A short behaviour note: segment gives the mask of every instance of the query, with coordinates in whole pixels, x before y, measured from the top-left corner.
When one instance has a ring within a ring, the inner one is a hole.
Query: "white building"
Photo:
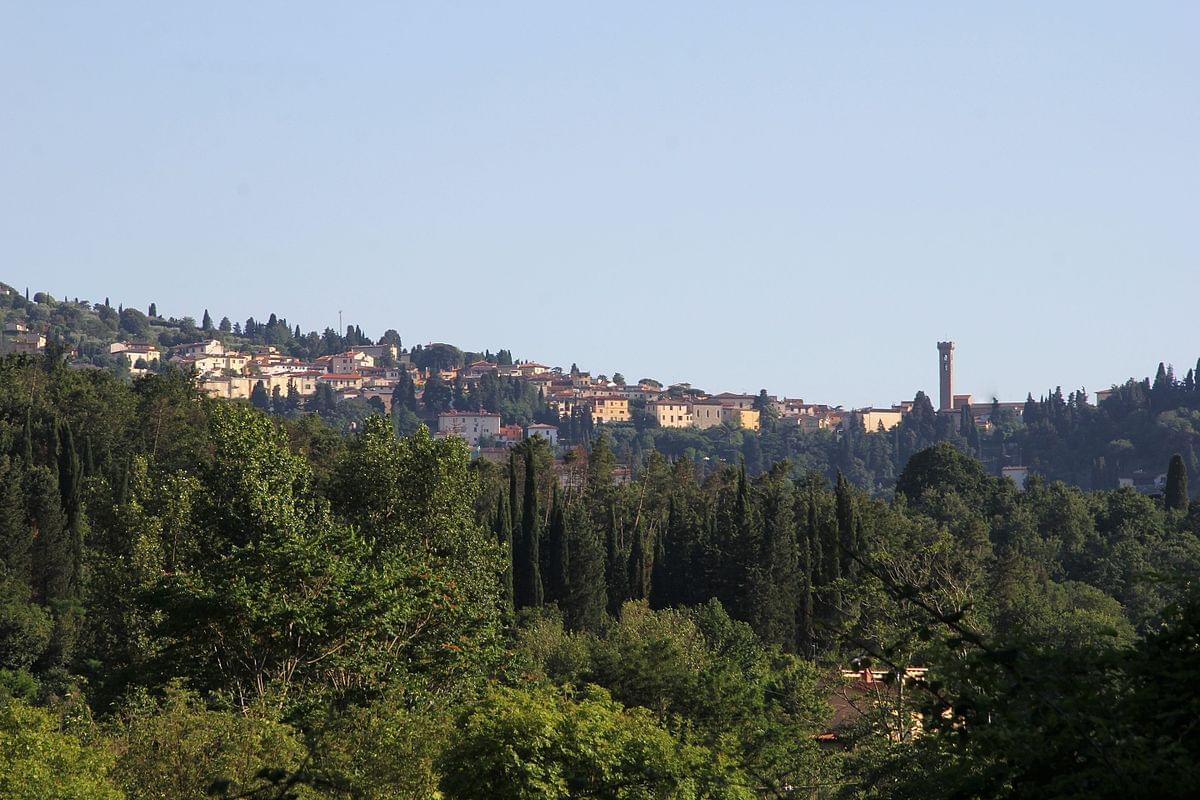
[[[500,414],[484,412],[471,412],[450,411],[440,413],[438,417],[438,435],[455,435],[464,439],[473,447],[478,446],[481,438],[488,437],[495,439],[499,437],[500,427]]]

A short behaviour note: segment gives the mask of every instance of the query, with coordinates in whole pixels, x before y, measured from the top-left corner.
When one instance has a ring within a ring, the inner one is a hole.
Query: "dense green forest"
[[[1092,492],[1035,479],[1021,492],[948,443],[922,449],[909,457],[890,500],[782,461],[754,472],[740,464],[699,471],[694,460],[649,453],[636,481],[613,482],[617,456],[605,435],[558,473],[541,439],[526,440],[505,466],[470,460],[462,442],[398,434],[390,420],[372,416],[346,437],[314,415],[272,417],[246,404],[208,399],[178,371],[127,381],[106,371],[69,369],[55,353],[0,361],[0,796],[20,798],[326,798],[1185,797],[1200,783],[1200,706],[1194,686],[1200,675],[1200,507],[1188,502],[1186,459],[1176,459],[1162,499],[1122,490]],[[845,667],[882,669],[885,701],[864,703],[850,721],[834,719]]]

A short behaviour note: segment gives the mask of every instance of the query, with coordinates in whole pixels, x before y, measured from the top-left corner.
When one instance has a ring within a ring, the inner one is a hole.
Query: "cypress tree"
[[[27,410],[22,436],[21,456],[25,463],[27,469],[32,467],[34,462],[33,455],[32,407],[31,405]]]
[[[854,564],[853,557],[855,550],[855,534],[856,526],[853,502],[849,485],[842,473],[838,470],[835,493],[838,540],[838,558],[840,569],[840,574],[850,575]]]
[[[810,493],[807,512],[807,531],[810,553],[810,568],[809,572],[812,597],[813,646],[816,647],[816,626],[829,618],[829,604],[828,585],[830,581],[830,573],[824,529],[817,508],[817,499],[815,493]]]
[[[518,495],[517,464],[517,460],[515,451],[510,453],[508,469],[509,485],[509,502],[508,506],[510,515],[510,526],[512,531],[519,531],[520,519],[520,499]]]
[[[566,512],[566,527],[568,539],[569,564],[568,571],[568,591],[563,604],[564,622],[569,629],[597,631],[603,623],[607,598],[605,575],[605,553],[603,544],[584,503],[576,502],[568,505]]]
[[[151,318],[155,318],[158,316],[155,302],[150,302],[148,310],[148,316]]]
[[[524,496],[522,506],[522,517],[518,556],[514,562],[515,580],[515,603],[517,608],[540,607],[544,601],[543,583],[540,568],[540,531],[536,487],[535,463],[532,448],[525,448],[525,459]]]
[[[556,602],[562,604],[566,599],[569,589],[569,544],[567,536],[565,511],[556,484],[552,496],[549,526],[547,534],[548,558],[545,586],[547,602]]]
[[[610,614],[617,616],[623,603],[628,598],[627,575],[627,558],[621,529],[618,522],[615,501],[610,501],[607,508],[605,539],[606,552],[605,567],[605,580],[607,588],[607,609]]]
[[[68,421],[63,421],[60,426],[58,461],[58,483],[65,520],[64,536],[66,549],[64,554],[68,557],[69,580],[68,591],[73,593],[81,588],[82,580],[81,576],[83,553],[80,492],[82,473],[80,460],[74,444],[74,437]]]
[[[786,651],[794,651],[796,646],[797,601],[796,542],[791,492],[782,464],[771,470],[762,482],[762,541],[756,570],[761,596],[757,599],[758,611],[755,622],[759,634],[765,641],[779,646]]]
[[[628,565],[628,583],[630,599],[639,600],[647,599],[650,595],[651,587],[652,552],[646,545],[646,536],[642,531],[634,529]]]
[[[31,561],[33,541],[27,519],[24,493],[22,489],[23,479],[21,462],[4,458],[0,463],[0,561],[6,574],[20,581],[22,585],[28,587],[31,580]]]
[[[1167,474],[1165,490],[1165,501],[1167,509],[1187,511],[1189,505],[1188,482],[1187,469],[1181,454],[1174,454],[1170,460]]]
[[[89,435],[85,435],[83,441],[83,447],[81,455],[83,473],[84,477],[95,473],[95,462]]]
[[[31,583],[35,602],[45,604],[53,600],[65,599],[68,595],[73,571],[67,534],[67,518],[62,507],[62,499],[54,473],[46,467],[38,466],[28,472],[28,514],[32,529]]]
[[[832,625],[836,623],[841,602],[839,584],[841,577],[841,549],[838,525],[829,525],[824,520],[819,523],[821,541],[821,550],[825,559],[822,571],[823,585],[822,598],[823,612],[821,619],[825,624]]]
[[[272,402],[265,388],[263,381],[259,380],[255,384],[251,392],[250,401],[253,406],[262,411],[268,411]]]
[[[513,556],[513,530],[507,496],[501,491],[493,523],[493,527],[501,553],[500,592],[500,604],[501,612],[505,619],[510,619],[514,609]]]
[[[690,560],[686,537],[676,499],[673,495],[669,497],[667,518],[663,531],[655,540],[655,551],[651,574],[649,599],[652,607],[656,609],[685,604],[688,598],[686,573]]]
[[[812,657],[815,653],[814,611],[815,607],[815,571],[819,558],[819,551],[813,551],[819,545],[813,533],[814,515],[811,501],[803,511],[796,514],[797,521],[804,520],[797,538],[799,544],[801,561],[800,568],[800,595],[798,605],[798,632],[799,650],[804,656]]]

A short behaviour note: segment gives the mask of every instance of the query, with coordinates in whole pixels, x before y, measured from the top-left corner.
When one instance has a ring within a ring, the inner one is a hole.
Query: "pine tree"
[[[1186,511],[1189,505],[1188,482],[1187,469],[1181,454],[1174,454],[1170,460],[1167,474],[1165,490],[1165,504],[1168,509]]]
[[[541,535],[536,486],[535,462],[532,448],[525,448],[525,459],[524,495],[521,512],[521,524],[518,554],[514,562],[515,604],[517,608],[540,607],[544,602],[543,583],[540,570],[540,539]]]

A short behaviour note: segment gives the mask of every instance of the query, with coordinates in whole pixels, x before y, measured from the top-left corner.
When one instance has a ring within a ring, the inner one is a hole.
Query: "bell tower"
[[[940,411],[945,412],[953,410],[954,401],[953,388],[953,359],[954,343],[950,341],[936,343],[939,355]]]

